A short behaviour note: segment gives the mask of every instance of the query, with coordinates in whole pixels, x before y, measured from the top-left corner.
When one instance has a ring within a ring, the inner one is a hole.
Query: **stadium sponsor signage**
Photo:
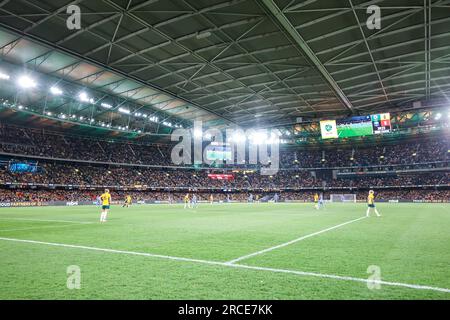
[[[77,206],[80,204],[76,201],[69,201],[71,202],[66,202],[66,206]]]
[[[234,175],[232,174],[208,174],[208,176],[210,179],[217,180],[234,180]]]
[[[50,204],[47,202],[38,202],[32,201],[34,202],[4,202],[0,203],[0,207],[20,207],[37,206],[47,206]]]

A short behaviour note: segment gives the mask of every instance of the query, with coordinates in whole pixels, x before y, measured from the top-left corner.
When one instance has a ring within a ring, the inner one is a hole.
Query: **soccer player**
[[[279,196],[276,192],[273,198],[274,203],[278,203],[279,199]]]
[[[184,209],[192,207],[190,205],[190,197],[188,192],[184,197]]]
[[[314,206],[317,211],[319,209],[318,200],[319,202],[319,197],[317,193],[315,193],[314,196],[314,201],[315,205]]]
[[[100,197],[102,204],[102,208],[100,221],[101,223],[106,222],[107,218],[108,210],[110,209],[111,197],[110,192],[109,194],[109,189],[105,189],[105,191]]]
[[[196,194],[193,194],[191,201],[192,203],[192,208],[197,208],[198,204],[197,203],[197,198]]]
[[[214,198],[212,193],[210,196],[210,200],[209,198],[210,202],[210,204],[213,204],[214,202]]]
[[[374,195],[374,191],[372,190],[370,190],[367,198],[368,208],[366,214],[367,217],[369,217],[370,210],[373,209],[378,218],[379,217],[381,216],[377,210],[375,206],[374,200],[375,196]]]
[[[129,207],[131,205],[132,201],[131,196],[129,195],[127,195],[124,201],[124,203],[122,207]]]
[[[318,200],[318,209],[323,208],[324,208],[324,206],[323,193],[321,193]]]
[[[248,198],[248,203],[253,203],[253,195],[251,192]]]

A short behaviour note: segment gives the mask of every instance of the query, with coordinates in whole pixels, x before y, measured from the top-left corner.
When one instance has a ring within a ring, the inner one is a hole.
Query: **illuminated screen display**
[[[373,133],[373,128],[372,121],[370,116],[359,116],[350,118],[336,121],[338,136],[340,138],[354,137],[372,135]]]
[[[376,114],[371,116],[373,126],[373,130],[374,134],[381,134],[391,132],[391,128],[390,113],[386,113],[382,114]]]
[[[38,171],[38,168],[36,164],[24,163],[10,163],[8,167],[10,172],[15,173],[33,173]]]
[[[208,146],[210,147],[206,150],[206,154],[207,160],[211,161],[224,160],[232,160],[232,154],[231,147],[223,146]]]
[[[391,126],[390,115],[388,112],[383,114],[376,114],[368,116],[357,116],[346,119],[320,121],[321,134],[323,139],[344,138],[366,136],[377,134],[390,133],[392,128]]]
[[[208,176],[210,179],[217,180],[234,180],[234,175],[232,174],[208,174]]]

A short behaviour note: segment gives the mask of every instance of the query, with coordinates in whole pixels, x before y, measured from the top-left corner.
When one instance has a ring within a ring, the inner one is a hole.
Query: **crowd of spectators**
[[[172,146],[159,146],[134,143],[116,142],[84,137],[69,136],[35,129],[13,126],[0,123],[0,153],[19,154],[33,156],[103,162],[152,165],[157,166],[173,166],[171,159]],[[396,144],[371,146],[351,146],[347,148],[315,150],[303,149],[282,149],[280,155],[280,165],[284,168],[307,168],[340,167],[380,166],[389,165],[410,165],[415,163],[450,162],[450,139],[443,137],[420,141],[404,143],[400,141]],[[234,164],[242,168],[243,164]]]
[[[42,162],[39,166],[39,172],[33,173],[12,173],[7,166],[0,168],[0,184],[15,183],[65,185],[72,185],[121,186],[125,187],[144,186],[155,188],[193,188],[274,189],[323,188],[359,188],[399,186],[438,185],[450,185],[450,172],[441,172],[401,175],[370,176],[349,178],[318,177],[315,171],[302,170],[296,171],[281,171],[273,175],[262,175],[258,172],[248,173],[234,173],[227,171],[235,176],[233,180],[215,180],[208,177],[209,170],[175,169],[167,170],[154,168],[117,166],[107,166],[63,163],[59,162],[48,163]]]
[[[142,201],[154,201],[174,203],[181,202],[186,193],[195,193],[200,201],[209,201],[212,194],[215,202],[246,202],[250,194],[264,201],[273,199],[275,192],[257,192],[253,191],[228,193],[224,192],[218,193],[188,191],[182,192],[129,191],[123,191],[111,190],[112,201],[122,202],[126,195],[130,195],[135,203]],[[94,203],[103,190],[62,190],[58,189],[52,190],[38,189],[34,190],[24,189],[0,189],[0,203],[17,202],[39,202],[62,201],[88,201]],[[432,190],[411,189],[407,190],[376,190],[376,200],[440,201],[450,201],[450,190]],[[304,191],[300,192],[286,191],[277,192],[280,201],[312,201],[315,191]],[[350,192],[356,195],[358,201],[365,201],[367,197],[367,191]],[[328,191],[323,194],[324,199],[328,200],[333,192]]]
[[[211,190],[222,191],[216,195],[218,200],[225,200],[227,195],[234,201],[246,200],[250,191],[262,197],[277,189],[286,200],[310,200],[314,189],[338,193],[343,189],[365,200],[367,188],[377,189],[378,198],[392,199],[399,198],[413,200],[449,200],[449,190],[435,191],[434,186],[450,186],[450,172],[446,170],[450,163],[450,141],[444,137],[391,145],[365,146],[352,146],[348,148],[316,150],[283,149],[280,154],[281,171],[273,175],[263,175],[242,164],[233,166],[238,172],[216,168],[202,169],[171,168],[171,146],[146,145],[128,142],[114,142],[85,137],[77,137],[28,128],[0,124],[0,154],[7,158],[0,167],[0,201],[90,201],[95,199],[99,191],[89,191],[82,189],[87,186],[109,186],[118,198],[124,197],[124,192],[118,190],[124,187],[136,189],[168,189],[164,192],[148,191],[132,191],[135,199],[164,201],[170,199],[178,202],[188,189],[198,191],[200,199],[207,199]],[[16,154],[49,158],[38,160],[38,173],[14,173],[9,170],[7,162],[14,158],[7,154]],[[208,177],[208,173],[233,173],[234,180],[215,180]],[[6,185],[16,184],[43,185],[36,189],[6,189]],[[391,170],[383,174],[335,174],[349,172],[367,173],[378,170]],[[50,185],[72,186],[74,190],[46,189]],[[402,165],[404,169],[420,169],[416,172],[405,172],[398,174],[395,165]],[[55,158],[87,161],[87,163],[55,160]],[[442,171],[425,171],[431,168],[437,168]],[[341,168],[334,172],[325,168]],[[308,191],[291,191],[300,189],[311,189]],[[405,191],[399,190],[399,187],[409,188]],[[425,190],[420,186],[432,186]],[[111,164],[102,164],[98,162],[107,162]],[[233,192],[224,194],[224,190]]]

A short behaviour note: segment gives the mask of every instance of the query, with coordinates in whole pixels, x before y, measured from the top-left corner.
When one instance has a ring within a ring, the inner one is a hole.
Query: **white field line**
[[[41,219],[23,218],[16,218],[0,217],[0,220],[11,220],[26,221],[45,222],[57,222],[66,223],[85,224],[91,224],[95,222],[92,222],[81,221],[67,220],[55,220]]]
[[[359,218],[348,221],[331,227],[315,232],[298,238],[278,245],[261,250],[253,253],[236,258],[227,262],[229,264],[233,264],[242,260],[272,251],[281,248],[298,242],[317,235],[336,229],[341,227],[358,221],[366,218],[368,217],[364,216]]]
[[[294,275],[316,277],[321,278],[357,282],[400,287],[418,290],[427,290],[448,293],[450,293],[450,289],[431,286],[419,285],[379,280],[372,280],[361,278],[352,277],[301,271],[253,266],[206,260],[179,257],[147,253],[112,249],[94,247],[47,242],[31,240],[10,238],[0,237],[0,240],[14,242],[37,244],[60,247],[80,249],[103,252],[129,255],[142,256],[169,260],[189,262],[203,264],[220,266],[239,269],[253,270],[277,273],[294,274]]]

